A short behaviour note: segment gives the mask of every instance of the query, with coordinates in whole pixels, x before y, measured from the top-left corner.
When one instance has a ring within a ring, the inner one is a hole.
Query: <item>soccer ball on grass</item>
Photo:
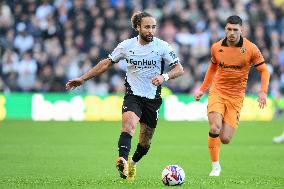
[[[178,165],[167,165],[162,172],[162,181],[165,185],[170,186],[174,186],[183,184],[185,179],[185,173],[183,169]]]

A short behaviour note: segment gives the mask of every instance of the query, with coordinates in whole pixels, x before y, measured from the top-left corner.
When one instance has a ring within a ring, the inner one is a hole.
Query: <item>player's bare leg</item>
[[[212,163],[212,170],[209,175],[210,176],[219,176],[221,171],[221,167],[219,162],[220,144],[221,146],[220,138],[219,136],[222,129],[222,122],[223,118],[221,114],[217,112],[210,112],[208,115],[208,119],[210,127],[210,129],[208,139],[208,148],[210,156]]]
[[[220,135],[220,139],[223,144],[229,144],[234,135],[236,131],[237,130],[228,124],[227,123],[223,123],[222,130],[221,128]]]
[[[121,178],[126,179],[128,175],[128,165],[127,161],[128,157],[131,147],[131,141],[133,134],[134,136],[136,126],[139,121],[140,118],[133,112],[129,111],[125,112],[124,112],[122,116],[122,125],[121,134],[118,143],[119,156],[117,160],[116,161],[116,167],[118,170]]]
[[[143,123],[139,124],[141,125],[140,127],[139,142],[141,145],[141,146],[145,147],[149,147],[151,143],[151,141],[155,131],[155,128],[151,128],[145,124]]]
[[[122,114],[122,127],[121,132],[126,132],[130,134],[132,136],[134,135],[135,131],[135,129],[140,119],[135,113],[131,111],[127,111]]]
[[[137,148],[132,158],[129,158],[128,165],[128,180],[133,181],[135,177],[136,173],[136,163],[145,155],[146,155],[150,147],[151,141],[152,138],[155,131],[155,128],[151,128],[146,125],[147,124],[141,123],[140,126],[139,142],[137,146]]]
[[[218,161],[216,161],[212,160],[212,170],[209,175],[210,176],[219,176],[221,172],[221,167],[219,161],[220,144],[220,140],[223,144],[229,144],[236,130],[236,129],[230,126],[229,124],[223,123],[222,127],[220,131],[219,140],[219,146],[218,157]]]

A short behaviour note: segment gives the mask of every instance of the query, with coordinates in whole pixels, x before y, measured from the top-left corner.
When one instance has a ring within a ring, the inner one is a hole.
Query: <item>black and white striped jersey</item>
[[[164,65],[168,64],[170,67],[180,62],[177,56],[170,45],[166,42],[162,40],[155,37],[154,36],[153,41],[145,45],[141,45],[139,42],[139,36],[133,38],[125,40],[119,44],[109,56],[109,57],[115,64],[121,60],[125,59],[127,63],[127,70],[125,80],[126,94],[131,94],[151,99],[160,98],[161,90],[161,86],[154,86],[151,81],[154,76],[161,75],[164,70]]]

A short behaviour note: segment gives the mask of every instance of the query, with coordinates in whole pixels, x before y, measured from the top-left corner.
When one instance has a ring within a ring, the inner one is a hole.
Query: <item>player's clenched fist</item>
[[[194,97],[196,101],[199,101],[201,97],[202,97],[204,93],[203,92],[198,90],[199,91],[197,91],[194,93]]]
[[[156,86],[157,86],[161,85],[164,81],[164,77],[161,75],[157,75],[159,76],[154,76],[156,77],[152,78],[152,84]]]

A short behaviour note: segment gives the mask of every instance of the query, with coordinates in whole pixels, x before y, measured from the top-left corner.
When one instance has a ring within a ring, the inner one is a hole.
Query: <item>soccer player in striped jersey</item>
[[[80,77],[67,82],[66,89],[73,89],[81,85],[86,81],[103,73],[113,66],[113,65],[121,60],[126,60],[127,64],[127,71],[125,81],[126,92],[124,98],[122,109],[122,127],[118,143],[118,147],[119,155],[116,161],[116,166],[122,178],[130,180],[134,180],[136,169],[136,163],[148,152],[154,132],[156,127],[159,114],[159,110],[162,103],[161,94],[161,87],[162,83],[170,79],[177,78],[183,74],[183,68],[177,56],[170,45],[166,42],[153,36],[156,30],[156,19],[146,12],[137,12],[132,15],[131,21],[133,28],[138,32],[138,36],[125,40],[119,44],[109,56],[109,57],[102,60],[94,67]],[[131,158],[129,154],[131,147],[131,140],[134,134],[138,122],[140,122],[140,129],[139,142],[133,156]],[[168,73],[164,73],[165,63],[171,68]]]
[[[252,66],[254,66],[261,76],[261,88],[258,97],[258,102],[261,109],[265,107],[270,76],[263,57],[257,46],[245,38],[241,36],[242,30],[242,19],[238,16],[234,15],[227,18],[225,29],[226,36],[227,37],[213,44],[211,48],[211,61],[203,82],[199,90],[193,95],[197,101],[202,97],[206,90],[210,87],[208,99],[208,110],[207,108],[208,119],[210,127],[208,139],[208,148],[212,163],[212,170],[208,176],[220,176],[221,168],[219,161],[220,143],[228,144],[231,140],[238,126],[240,114],[246,89],[249,71]]]

